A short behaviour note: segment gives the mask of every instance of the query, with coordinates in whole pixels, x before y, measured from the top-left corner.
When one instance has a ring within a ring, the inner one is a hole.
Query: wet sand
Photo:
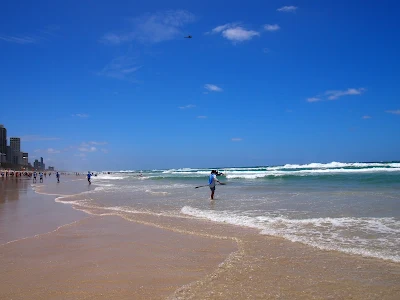
[[[100,298],[131,299],[394,299],[400,299],[400,264],[382,260],[351,255],[333,251],[323,251],[298,243],[289,242],[284,239],[261,235],[255,230],[188,218],[177,218],[148,214],[127,214],[114,212],[115,216],[110,216],[110,211],[92,210],[87,214],[73,210],[69,205],[54,203],[54,196],[35,195],[50,214],[60,208],[70,220],[64,227],[49,221],[48,232],[0,246],[0,299],[96,299]],[[70,181],[58,186],[52,185],[36,189],[40,192],[55,193],[66,195],[89,189],[83,181]],[[8,200],[0,203],[0,217],[4,218],[4,207]],[[48,224],[44,214],[40,215],[40,223]],[[0,229],[0,240],[7,230]],[[28,205],[21,203],[17,211]],[[30,195],[28,186],[26,195]]]
[[[24,179],[0,179],[0,245],[14,240],[33,236],[37,234],[48,232],[57,229],[58,227],[86,217],[88,216],[80,211],[74,210],[54,202],[55,196],[47,195],[41,195],[34,192],[31,186],[33,180],[22,178]]]
[[[23,186],[26,193],[13,198],[19,204],[9,203],[8,195],[0,204],[3,218],[2,226],[6,223],[5,213],[28,217],[29,221],[18,225],[18,219],[7,218],[7,228],[2,228],[0,235],[2,242],[0,249],[0,299],[96,299],[102,297],[120,299],[164,299],[181,286],[200,279],[215,269],[229,254],[237,249],[235,242],[231,240],[214,239],[192,235],[185,235],[154,227],[127,221],[117,216],[96,216],[73,210],[70,206],[54,202],[54,196],[34,194],[27,185],[7,183],[7,194],[17,194],[15,190]],[[27,212],[36,205],[35,214]],[[57,189],[65,194],[65,187]],[[22,228],[16,232],[11,227]],[[2,194],[6,194],[3,185]]]

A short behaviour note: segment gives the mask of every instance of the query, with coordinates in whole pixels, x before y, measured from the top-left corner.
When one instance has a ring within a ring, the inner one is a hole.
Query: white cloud
[[[89,147],[79,147],[78,150],[82,152],[93,152],[97,151],[97,148],[93,146]]]
[[[284,6],[282,7],[277,9],[277,11],[282,12],[294,12],[299,8],[295,6]]]
[[[251,40],[254,36],[259,36],[259,33],[255,31],[249,30],[247,30],[242,27],[237,27],[233,28],[230,28],[223,31],[222,34],[226,39],[236,42],[242,42],[247,40]]]
[[[100,146],[109,144],[106,142],[90,141],[88,142],[84,142],[78,147],[76,148],[81,152],[95,152],[99,150],[97,147],[94,146]],[[104,152],[109,150],[104,149],[104,148],[100,150],[100,151]]]
[[[26,135],[21,137],[21,141],[25,142],[36,141],[47,141],[60,140],[60,138],[54,137],[46,137],[39,135]]]
[[[267,31],[274,32],[272,31],[276,31],[280,29],[280,26],[277,24],[266,24],[265,26],[264,24],[264,29]]]
[[[181,109],[189,109],[197,107],[195,106],[197,105],[190,104],[188,105],[178,107]]]
[[[213,84],[205,84],[204,88],[209,91],[214,92],[222,92],[223,90],[223,89]]]
[[[308,98],[307,101],[308,102],[317,102],[323,100],[321,98],[317,97],[310,97],[312,98]]]
[[[327,95],[329,100],[335,100],[343,96],[352,95],[359,95],[365,92],[365,89],[363,88],[353,89],[355,88],[350,88],[346,90],[335,90],[327,91],[326,90],[325,95]]]
[[[78,150],[82,152],[93,152],[97,151],[97,148],[93,146],[90,145],[95,145],[93,144],[97,142],[93,142],[85,143],[85,142],[81,144],[79,148],[78,146]]]
[[[235,142],[239,142],[243,140],[242,138],[232,138],[231,141]]]
[[[23,44],[32,44],[37,42],[37,38],[30,36],[14,36],[0,35],[0,40],[3,41],[12,43]]]
[[[126,56],[122,56],[115,58],[108,64],[103,68],[104,69],[96,74],[104,76],[125,80],[134,81],[134,73],[139,70],[142,66],[137,65],[136,61],[134,58]]]
[[[51,26],[46,26],[45,29],[41,30],[36,30],[35,33],[23,35],[16,35],[12,36],[8,35],[0,35],[0,41],[11,43],[19,44],[23,45],[28,44],[34,44],[44,40],[46,40],[50,37],[53,37],[57,35],[55,35],[55,31],[59,30],[59,26],[55,25],[49,25]]]
[[[87,114],[83,114],[79,113],[77,114],[72,114],[72,117],[87,118],[90,116]]]
[[[197,116],[197,118],[202,119],[206,119],[208,117],[206,116],[202,116],[204,115],[201,116]]]
[[[386,113],[394,114],[399,115],[400,115],[400,110],[387,110]]]
[[[101,142],[91,141],[86,144],[93,145],[105,145],[109,143],[105,142]]]
[[[366,115],[365,115],[361,118],[365,119],[369,119],[373,117]]]
[[[48,148],[47,151],[48,154],[54,154],[62,152],[60,150],[56,150],[52,148]]]
[[[106,33],[101,39],[102,43],[117,45],[127,42],[136,41],[143,43],[156,43],[173,39],[184,35],[182,31],[184,25],[194,22],[196,18],[192,13],[184,10],[170,10],[151,14],[146,14],[131,20],[130,29],[122,33]]]
[[[307,102],[314,102],[330,100],[336,100],[340,98],[340,97],[352,95],[359,95],[363,94],[366,90],[365,88],[360,88],[356,89],[354,88],[350,88],[346,90],[331,90],[327,91],[321,95],[319,95],[307,99]]]
[[[218,26],[213,29],[212,28],[212,33],[220,33],[225,30],[234,26],[236,26],[236,23],[226,23],[228,24]]]
[[[123,43],[123,42],[128,40],[126,36],[122,35],[118,35],[113,33],[106,33],[101,39],[102,42],[108,44],[119,44]]]
[[[212,29],[211,33],[221,33],[223,37],[235,43],[250,40],[254,37],[260,35],[258,31],[248,30],[243,27],[238,25],[238,23],[226,23],[228,24],[218,26],[213,29]]]

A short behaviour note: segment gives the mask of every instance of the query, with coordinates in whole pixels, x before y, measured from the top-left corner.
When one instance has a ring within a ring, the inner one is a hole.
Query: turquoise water
[[[143,212],[180,217],[199,218],[258,229],[261,234],[277,236],[323,249],[339,251],[400,262],[400,162],[374,163],[343,163],[333,162],[328,164],[288,165],[281,166],[242,168],[222,168],[218,170],[226,174],[218,179],[228,184],[216,187],[216,201],[209,201],[209,187],[194,188],[206,184],[211,169],[136,170],[118,171],[110,174],[101,174],[92,179],[96,188],[83,194],[79,205],[90,207],[100,207],[129,214]]]

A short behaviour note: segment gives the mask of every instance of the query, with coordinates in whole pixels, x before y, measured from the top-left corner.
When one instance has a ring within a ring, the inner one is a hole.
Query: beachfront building
[[[22,152],[22,165],[24,166],[28,166],[28,153]]]
[[[21,165],[22,163],[21,144],[20,138],[16,137],[11,137],[10,140],[10,155],[9,162],[16,165]]]
[[[45,170],[45,165],[43,159],[43,158],[42,156],[40,162],[37,158],[34,162],[34,166],[33,166],[35,170]]]
[[[33,166],[35,170],[40,170],[40,162],[36,159],[35,158],[34,165]]]
[[[41,170],[45,170],[45,165],[43,159],[43,157],[41,157],[41,161],[40,166],[41,166]]]
[[[6,162],[7,160],[7,132],[6,128],[2,125],[0,123],[0,163]]]
[[[21,152],[21,139],[17,137],[12,137],[8,140],[11,142],[7,146],[7,131],[4,125],[0,125],[0,161],[1,167],[6,168],[14,169],[18,170],[22,167],[24,169],[29,167],[28,153],[24,152]]]

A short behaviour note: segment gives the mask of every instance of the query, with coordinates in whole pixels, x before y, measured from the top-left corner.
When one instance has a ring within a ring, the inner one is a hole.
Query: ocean
[[[225,168],[217,169],[225,174],[217,178],[226,185],[216,185],[215,200],[210,201],[210,191],[208,187],[194,188],[198,186],[207,185],[211,169],[190,168],[163,170],[127,170],[107,172],[99,172],[97,176],[92,177],[92,186],[74,199],[73,204],[78,208],[87,210],[100,208],[106,211],[132,215],[136,213],[144,213],[181,218],[195,218],[256,229],[262,235],[278,236],[294,242],[299,242],[324,250],[334,250],[352,254],[400,262],[400,162],[348,163],[332,162],[327,164],[315,163],[303,165],[295,165]],[[71,199],[58,198],[58,202],[71,202]]]

